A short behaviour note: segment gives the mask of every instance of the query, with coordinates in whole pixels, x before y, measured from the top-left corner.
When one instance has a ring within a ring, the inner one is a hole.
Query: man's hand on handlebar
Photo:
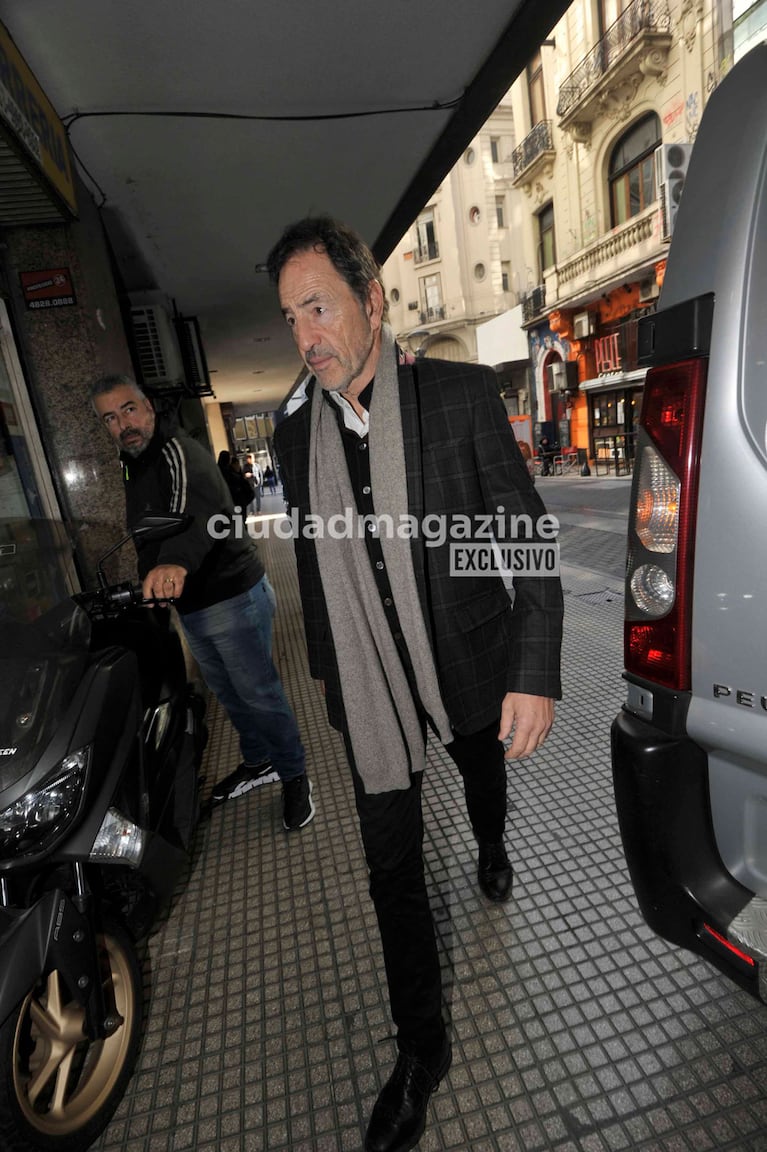
[[[187,570],[178,565],[158,565],[150,571],[144,579],[142,585],[142,593],[145,600],[156,601],[172,601],[178,599],[182,594],[187,574]]]

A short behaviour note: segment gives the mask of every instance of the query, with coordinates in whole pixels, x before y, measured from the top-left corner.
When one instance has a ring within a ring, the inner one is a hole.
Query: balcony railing
[[[539,285],[526,294],[522,298],[522,306],[523,322],[529,322],[542,313],[546,304],[546,290],[545,285]]]
[[[603,266],[611,264],[618,260],[641,244],[653,238],[656,225],[657,205],[632,219],[558,267],[558,280],[560,289],[566,290],[568,285],[586,275],[599,276]]]
[[[439,256],[439,249],[438,242],[435,240],[429,242],[425,245],[416,247],[413,251],[413,257],[415,265],[431,260],[436,260]]]
[[[637,38],[648,33],[669,33],[671,20],[669,9],[665,0],[633,0],[590,52],[566,79],[560,89],[557,115],[564,118],[620,59]]]
[[[548,120],[538,122],[523,141],[512,153],[513,177],[515,181],[542,155],[553,151],[552,121]]]
[[[445,309],[443,305],[438,307],[430,307],[422,310],[419,315],[419,319],[421,324],[425,323],[429,321],[441,320],[445,319]]]

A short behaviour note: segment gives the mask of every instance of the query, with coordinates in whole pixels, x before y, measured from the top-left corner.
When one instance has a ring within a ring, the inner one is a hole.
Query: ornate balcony
[[[655,204],[563,262],[557,268],[557,295],[560,300],[577,299],[581,294],[594,291],[597,286],[607,283],[622,275],[624,270],[636,267],[657,259],[662,247],[658,218],[658,206]]]
[[[552,122],[548,120],[538,122],[512,154],[513,180],[514,186],[532,180],[545,163],[552,160],[555,154],[553,145]]]
[[[561,86],[557,111],[561,125],[576,140],[587,141],[590,137],[591,123],[599,114],[619,118],[625,114],[645,77],[662,75],[672,43],[670,11],[665,0],[634,0],[611,26],[595,47],[578,65]]]

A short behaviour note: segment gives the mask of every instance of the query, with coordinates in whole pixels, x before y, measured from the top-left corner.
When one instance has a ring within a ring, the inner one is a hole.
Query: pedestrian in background
[[[539,442],[539,454],[541,461],[541,476],[548,476],[552,474],[552,468],[557,449],[551,442],[547,436],[542,436]]]
[[[236,457],[232,457],[228,451],[224,450],[219,453],[217,462],[231,495],[234,506],[245,512],[254,498],[252,487],[243,474],[241,465]]]
[[[244,475],[251,485],[256,508],[256,513],[260,513],[261,509],[262,491],[263,478],[260,466],[252,453],[248,453],[246,457],[246,464],[244,470]]]

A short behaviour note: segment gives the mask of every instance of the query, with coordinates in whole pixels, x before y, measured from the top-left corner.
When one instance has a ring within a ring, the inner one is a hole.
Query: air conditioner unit
[[[556,361],[547,366],[549,378],[549,393],[578,390],[578,367],[576,361]]]
[[[662,144],[655,151],[655,172],[657,197],[661,202],[663,218],[663,235],[668,238],[672,235],[677,211],[680,202],[693,145],[688,141],[669,144]]]
[[[576,314],[573,319],[573,333],[576,340],[583,339],[593,334],[595,327],[595,320],[594,313],[587,310],[583,312]]]
[[[131,316],[136,352],[144,385],[148,387],[177,387],[184,384],[184,370],[177,339],[169,315],[159,304],[131,306]]]
[[[201,336],[198,318],[178,316],[173,321],[177,337],[183,365],[187,392],[194,396],[213,395],[210,383],[210,376]]]
[[[654,277],[647,277],[639,282],[639,296],[638,298],[640,303],[648,303],[658,298],[660,289]]]

